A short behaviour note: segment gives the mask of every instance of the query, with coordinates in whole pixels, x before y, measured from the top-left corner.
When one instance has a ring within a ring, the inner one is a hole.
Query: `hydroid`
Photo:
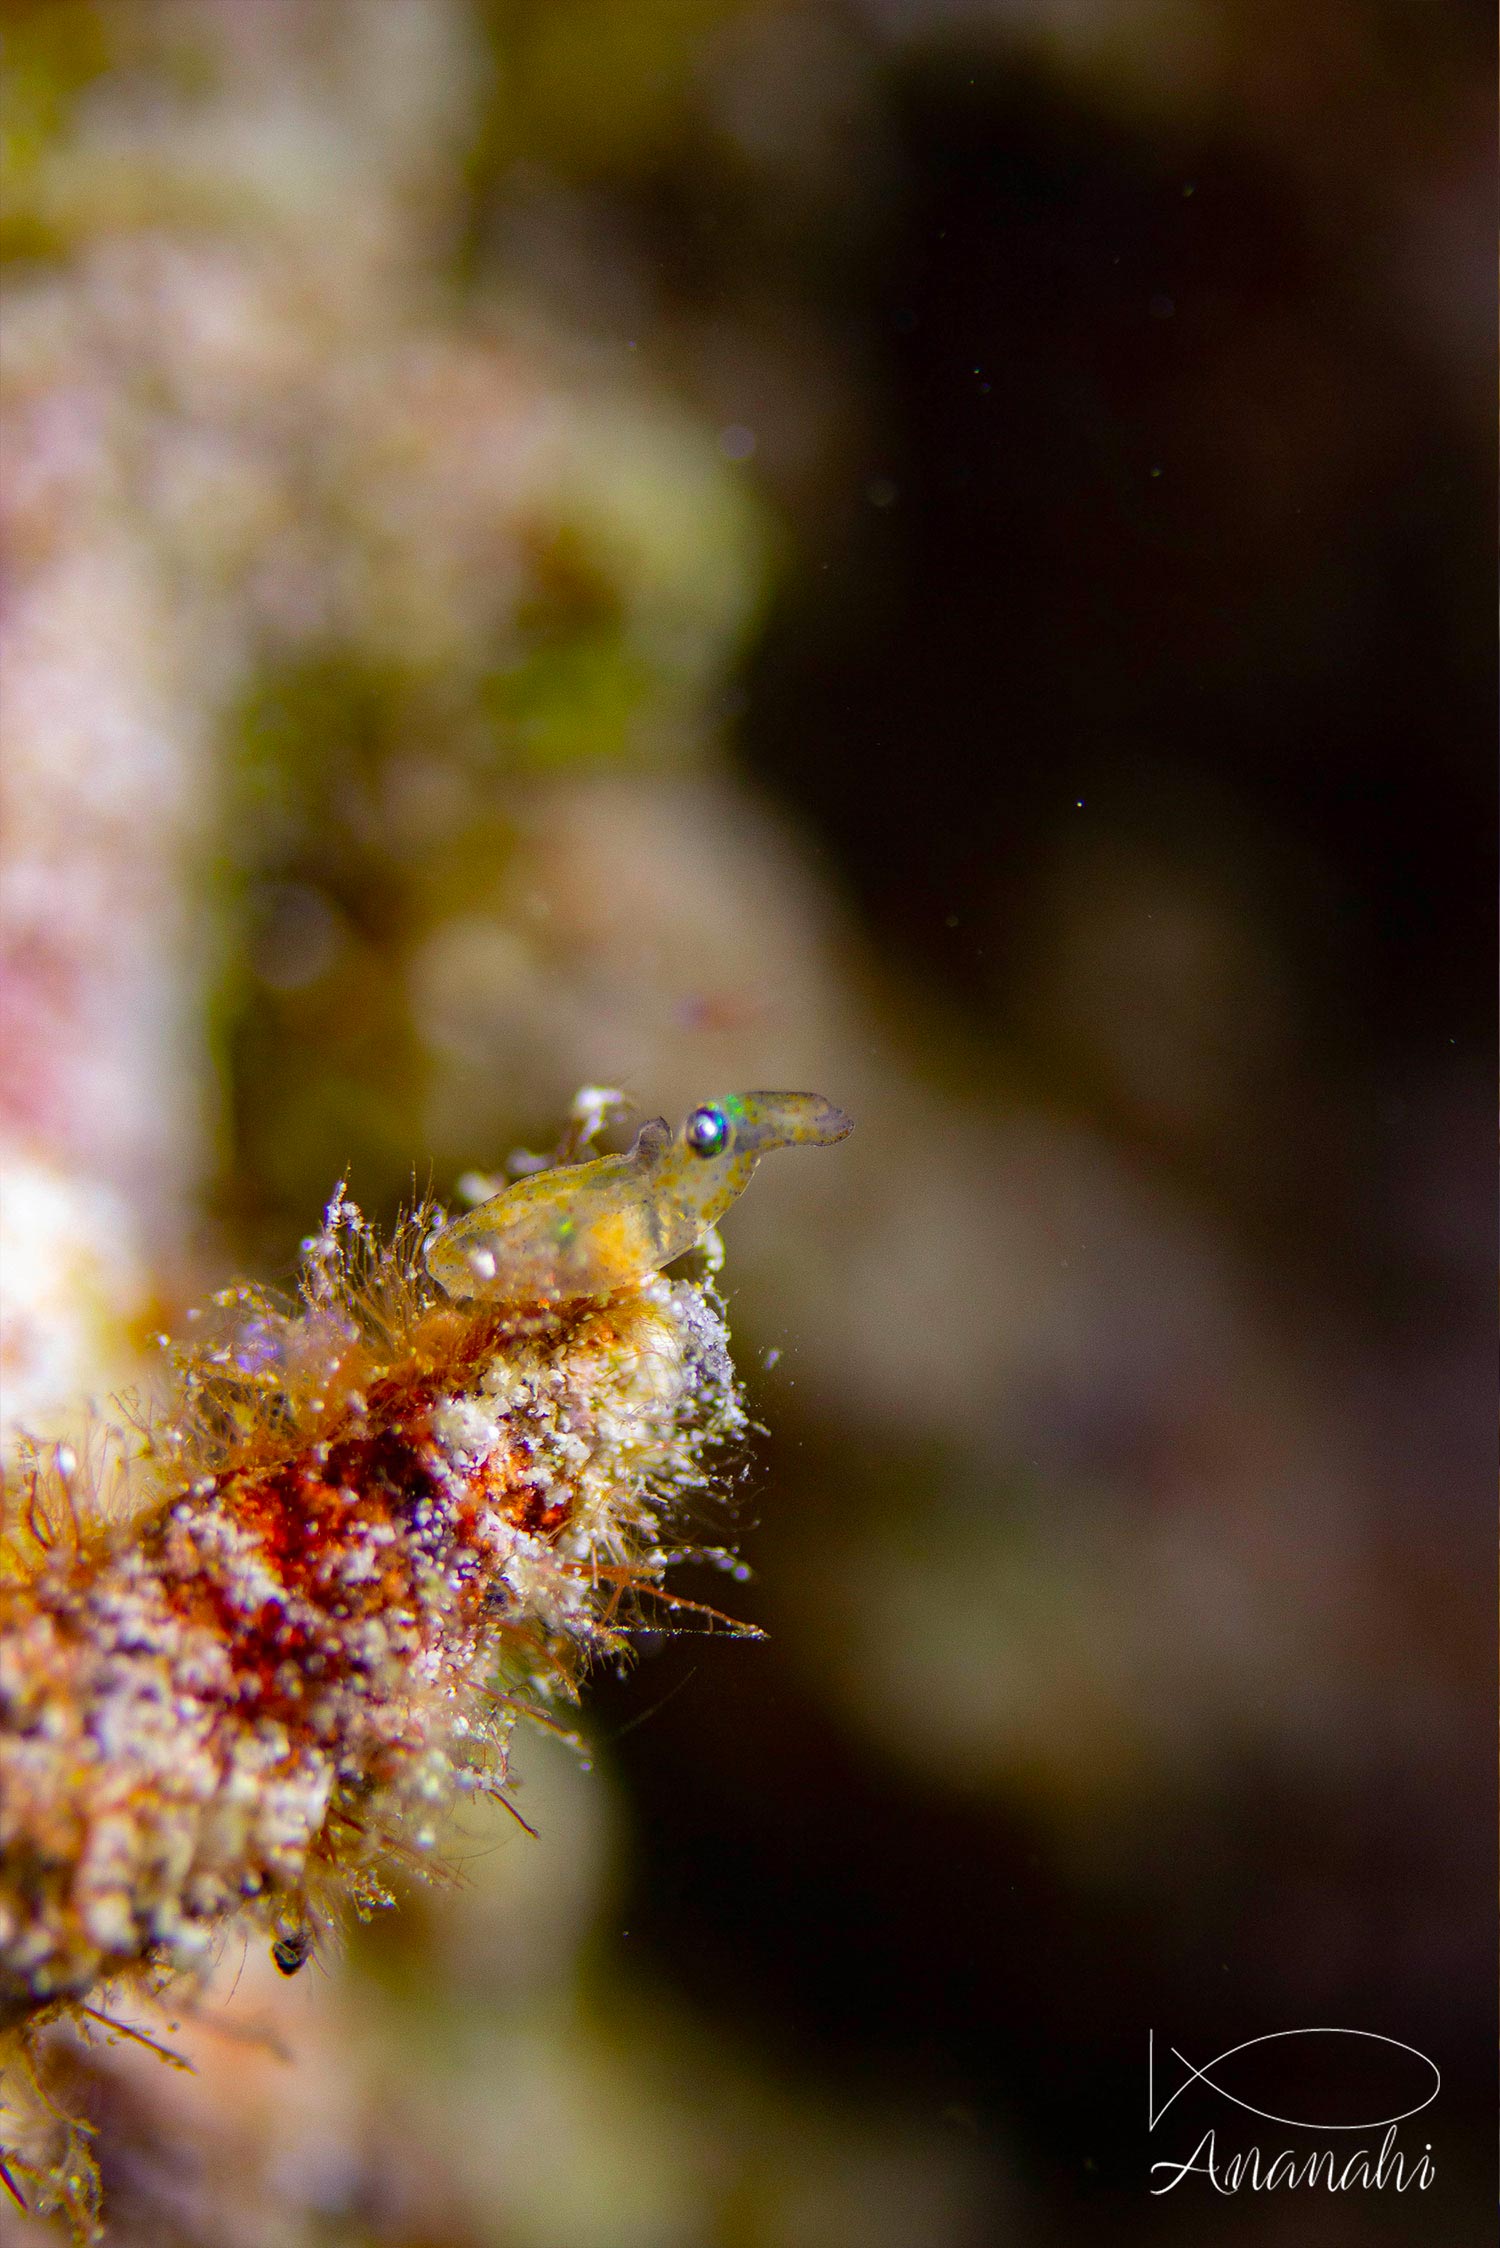
[[[422,1206],[381,1243],[340,1188],[305,1253],[297,1299],[242,1285],[217,1296],[176,1351],[169,1404],[90,1466],[58,1447],[25,1458],[7,1486],[0,1556],[0,2034],[7,2176],[34,2208],[65,2207],[83,2236],[95,2229],[98,2192],[83,2137],[44,2095],[43,2037],[53,2025],[108,2017],[111,1989],[150,1994],[207,1968],[234,1923],[258,1927],[284,1971],[295,1972],[339,1913],[386,1903],[388,1868],[432,1854],[442,1811],[465,1792],[504,1790],[513,1727],[568,1702],[589,1664],[623,1650],[646,1602],[677,1603],[662,1585],[711,1454],[745,1428],[718,1301],[704,1284],[654,1274],[605,1298],[559,1306],[449,1301],[422,1256],[441,1213]]]

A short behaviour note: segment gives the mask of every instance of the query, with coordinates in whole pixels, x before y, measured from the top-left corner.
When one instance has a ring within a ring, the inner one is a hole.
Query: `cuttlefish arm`
[[[851,1120],[831,1103],[814,1094],[758,1091],[729,1096],[694,1108],[677,1136],[660,1117],[642,1125],[629,1152],[544,1172],[520,1181],[448,1226],[425,1250],[427,1269],[449,1295],[508,1304],[561,1303],[608,1295],[644,1280],[698,1244],[747,1186],[761,1156],[781,1146],[832,1144],[853,1129]]]

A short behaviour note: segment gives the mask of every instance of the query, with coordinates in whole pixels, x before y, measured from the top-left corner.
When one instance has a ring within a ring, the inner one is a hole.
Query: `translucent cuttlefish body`
[[[451,1296],[509,1304],[560,1304],[603,1296],[640,1282],[697,1245],[745,1189],[762,1155],[783,1146],[832,1144],[852,1131],[852,1120],[820,1095],[755,1090],[696,1107],[676,1136],[660,1117],[643,1123],[629,1152],[552,1169],[521,1180],[446,1227],[424,1252],[429,1272]]]

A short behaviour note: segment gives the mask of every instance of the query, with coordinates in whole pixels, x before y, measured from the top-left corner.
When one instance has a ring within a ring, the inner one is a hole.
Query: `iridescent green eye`
[[[696,1153],[708,1158],[721,1152],[728,1140],[729,1126],[723,1111],[715,1107],[705,1106],[693,1111],[684,1128],[684,1141]]]

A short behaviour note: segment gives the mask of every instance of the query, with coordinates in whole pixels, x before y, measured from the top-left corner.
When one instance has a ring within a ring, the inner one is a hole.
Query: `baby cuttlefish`
[[[560,1167],[524,1178],[445,1228],[425,1249],[428,1271],[451,1296],[509,1304],[560,1303],[607,1295],[645,1279],[698,1244],[747,1186],[761,1156],[781,1146],[838,1142],[853,1129],[852,1120],[820,1095],[756,1090],[711,1101],[694,1109],[675,1138],[664,1118],[644,1123],[628,1153]]]

